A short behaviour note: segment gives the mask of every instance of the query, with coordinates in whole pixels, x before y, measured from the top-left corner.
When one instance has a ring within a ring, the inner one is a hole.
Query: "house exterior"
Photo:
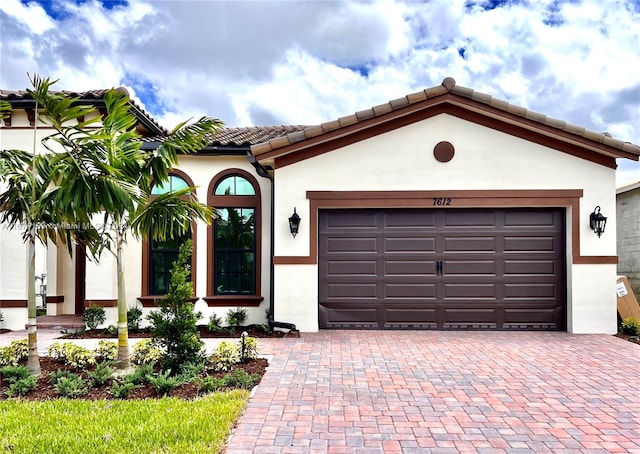
[[[632,289],[636,295],[640,295],[640,231],[639,227],[640,213],[640,181],[617,189],[616,194],[617,234],[617,247],[619,258],[617,270],[619,275],[626,276]]]
[[[221,216],[211,225],[194,225],[193,277],[197,310],[202,311],[204,324],[213,312],[223,317],[230,308],[247,307],[251,324],[270,322],[294,325],[303,332],[324,329],[426,329],[565,330],[575,333],[612,333],[616,331],[616,227],[615,172],[617,157],[638,160],[640,148],[456,85],[449,77],[440,85],[321,125],[238,128],[227,128],[202,152],[181,157],[171,184],[196,186],[199,200],[217,209]],[[115,264],[106,258],[96,265],[77,253],[72,260],[62,249],[49,244],[47,258],[47,313],[78,313],[91,302],[108,307],[108,324],[115,322]],[[169,262],[178,245],[129,242],[126,258],[127,300],[151,311],[165,284]],[[13,330],[26,323],[26,248],[19,240],[18,232],[0,230],[0,307]],[[18,109],[0,129],[2,148],[24,148],[33,142],[34,131],[25,109]],[[144,134],[145,147],[153,148],[164,132],[152,118],[132,103]],[[608,219],[605,233],[598,237],[590,228],[589,218],[597,205]],[[301,217],[297,235],[291,235],[289,220],[294,212]],[[86,101],[100,103],[99,93]]]

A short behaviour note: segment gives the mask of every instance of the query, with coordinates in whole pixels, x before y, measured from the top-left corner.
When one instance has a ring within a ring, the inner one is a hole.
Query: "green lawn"
[[[171,398],[158,399],[91,401],[61,399],[35,402],[30,401],[8,400],[0,401],[0,453],[35,453],[159,453],[217,453],[223,450],[230,431],[248,401],[249,392],[245,390],[234,390],[229,392],[217,393],[190,401]]]

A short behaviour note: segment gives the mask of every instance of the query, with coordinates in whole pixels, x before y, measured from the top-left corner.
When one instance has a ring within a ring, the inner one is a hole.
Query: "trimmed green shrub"
[[[9,387],[5,392],[6,397],[11,397],[24,396],[28,394],[32,391],[36,389],[37,385],[37,377],[29,375],[30,376],[22,377],[12,382]]]
[[[247,310],[244,308],[238,308],[234,309],[229,309],[226,315],[226,320],[229,325],[236,328],[243,325],[243,324],[247,318],[248,314]]]
[[[84,381],[79,375],[75,374],[68,374],[70,375],[63,376],[58,379],[54,386],[59,395],[63,397],[76,398],[85,395],[88,391],[88,390]]]
[[[205,368],[205,363],[187,363],[180,366],[180,375],[189,381],[196,379],[203,375]]]
[[[134,372],[121,378],[125,382],[131,383],[135,385],[141,385],[147,383],[153,375],[154,371],[152,364],[142,364],[134,370]]]
[[[130,358],[132,363],[136,365],[147,364],[153,364],[161,362],[164,355],[164,353],[162,349],[154,345],[152,339],[142,339],[133,346],[133,350]]]
[[[141,309],[136,306],[130,307],[127,311],[127,326],[130,331],[138,331],[140,328],[140,323],[142,320],[142,316],[143,314]]]
[[[230,373],[225,376],[223,380],[226,386],[235,388],[246,389],[251,389],[260,379],[260,375],[256,374],[249,374],[243,370],[237,369]]]
[[[49,380],[52,385],[56,385],[59,379],[70,376],[75,375],[74,373],[68,370],[63,369],[59,369],[54,372],[49,373]]]
[[[26,366],[19,366],[9,365],[0,368],[0,376],[5,380],[11,383],[24,378],[30,376],[30,372]]]
[[[222,331],[222,319],[215,313],[214,313],[210,315],[209,320],[207,326],[208,331],[213,333]]]
[[[82,317],[83,322],[88,329],[95,330],[100,325],[105,322],[106,318],[105,309],[100,306],[92,304],[84,309]]]
[[[211,377],[212,376],[207,376],[199,381],[198,386],[198,392],[201,394],[207,394],[218,391],[222,389],[226,386],[225,382],[223,378]]]
[[[97,362],[111,362],[117,360],[118,348],[118,343],[114,341],[108,341],[103,339],[99,341],[97,346],[94,352],[94,356]]]
[[[96,364],[96,361],[93,352],[86,348],[77,345],[71,342],[67,342],[63,343],[59,342],[55,342],[49,346],[48,351],[49,355],[61,361],[65,364],[75,369],[83,369]]]
[[[117,337],[117,328],[116,326],[112,324],[105,328],[104,333],[107,335]]]
[[[215,371],[228,371],[235,365],[238,363],[240,358],[238,350],[230,341],[221,341],[210,359]]]
[[[114,380],[111,387],[110,394],[116,398],[121,399],[127,398],[131,391],[137,387],[136,385],[130,382],[126,382],[120,383],[118,381]]]
[[[28,343],[26,339],[22,340],[16,340],[12,341],[9,345],[4,347],[0,347],[0,367],[9,365],[16,366],[22,361],[25,361],[28,357]]]
[[[87,373],[90,382],[90,386],[94,388],[98,388],[105,385],[112,376],[113,375],[113,371],[110,366],[110,362],[101,362],[96,366],[95,370],[91,371]]]
[[[171,370],[166,370],[168,371],[161,372],[155,377],[150,377],[149,382],[155,389],[158,394],[164,396],[168,395],[171,391],[181,384],[186,383],[183,377],[179,375],[175,375],[171,376]]]

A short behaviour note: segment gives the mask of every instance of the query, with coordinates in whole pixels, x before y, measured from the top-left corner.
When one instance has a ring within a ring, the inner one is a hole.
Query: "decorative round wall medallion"
[[[434,155],[436,159],[440,162],[449,162],[453,157],[455,152],[454,147],[450,142],[446,141],[442,141],[435,145],[434,150]]]

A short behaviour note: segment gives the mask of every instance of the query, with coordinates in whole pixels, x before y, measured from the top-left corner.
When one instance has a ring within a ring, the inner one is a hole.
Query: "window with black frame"
[[[148,295],[163,295],[168,292],[170,280],[170,274],[173,262],[177,259],[179,248],[184,242],[192,237],[192,232],[191,229],[183,235],[172,239],[156,240],[149,236],[148,245]],[[183,177],[172,173],[169,177],[169,181],[162,185],[154,185],[151,192],[152,196],[157,196],[172,191],[180,190],[192,186]]]
[[[215,222],[214,232],[215,238],[214,256],[215,266],[214,286],[216,295],[247,294],[255,294],[255,208],[218,208],[218,217]]]
[[[149,289],[151,295],[163,295],[168,292],[170,279],[170,274],[173,263],[177,258],[180,245],[181,245],[192,236],[190,230],[183,236],[161,241],[150,239],[149,252],[150,250]]]
[[[253,184],[241,175],[227,175],[215,187],[214,194],[217,204],[216,208],[217,216],[214,222],[213,243],[213,285],[214,295],[256,295],[256,214],[258,199]]]

